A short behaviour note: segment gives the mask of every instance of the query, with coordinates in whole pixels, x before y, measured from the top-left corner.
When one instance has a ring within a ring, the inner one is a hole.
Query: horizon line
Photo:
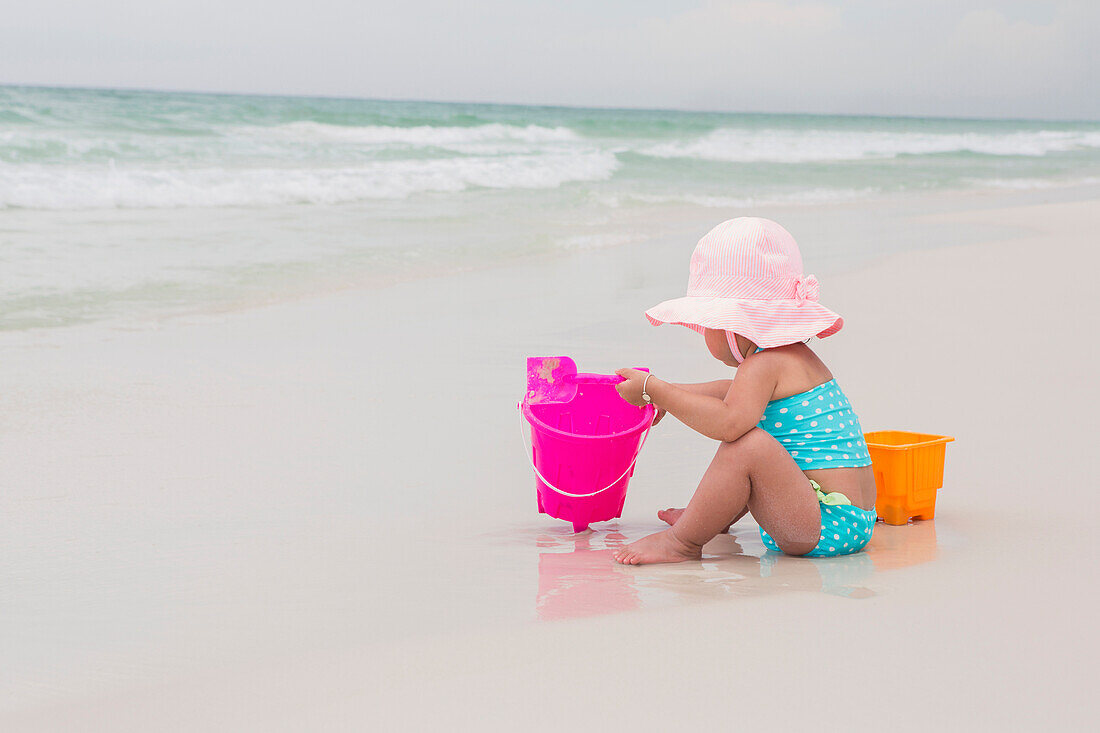
[[[953,115],[897,114],[850,112],[777,111],[712,109],[665,107],[637,107],[614,105],[607,106],[551,103],[529,103],[473,100],[465,99],[428,99],[412,97],[376,97],[339,94],[315,94],[221,91],[180,88],[169,88],[0,82],[0,87],[29,89],[143,93],[148,94],[183,94],[269,98],[336,100],[371,102],[539,108],[612,112],[665,112],[689,114],[765,115],[778,115],[812,117],[835,117],[990,122],[1061,122],[1065,123],[1088,122],[1100,122],[1100,118],[1067,118],[1008,116],[1002,117]]]

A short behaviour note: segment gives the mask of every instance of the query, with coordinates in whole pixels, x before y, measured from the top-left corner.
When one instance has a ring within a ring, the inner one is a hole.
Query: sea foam
[[[903,155],[929,155],[949,153],[974,153],[990,155],[1039,157],[1054,152],[1063,152],[1100,147],[1100,132],[1042,130],[1001,133],[979,132],[937,133],[933,132],[856,130],[719,128],[693,140],[678,140],[640,147],[638,153],[659,158],[692,158],[711,161],[796,163],[838,161],[896,157]]]
[[[504,157],[472,157],[374,162],[352,167],[283,167],[236,168],[228,167],[167,168],[148,166],[64,167],[37,165],[0,165],[0,208],[64,209],[265,206],[284,204],[335,204],[374,199],[400,199],[423,192],[456,192],[475,187],[494,189],[549,189],[574,181],[596,181],[608,179],[620,164],[612,153],[593,151],[575,153],[515,155]]]

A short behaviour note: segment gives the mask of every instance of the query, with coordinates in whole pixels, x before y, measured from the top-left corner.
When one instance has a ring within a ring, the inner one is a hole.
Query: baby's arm
[[[728,393],[732,380],[720,380],[704,383],[678,384],[673,385],[679,388],[693,393],[705,395],[722,399]],[[667,411],[659,405],[657,405],[657,412],[652,425],[655,426],[662,420]]]
[[[756,426],[776,385],[776,375],[761,359],[741,364],[735,379],[731,381],[725,396],[717,396],[663,381],[654,376],[649,379],[646,389],[654,404],[672,414],[688,426],[706,436],[719,441],[732,442]],[[628,379],[618,386],[619,392],[627,401],[637,405],[644,404],[641,397],[641,385],[647,373],[624,368],[616,373]]]
[[[723,399],[728,393],[733,380],[727,379],[703,383],[681,384],[674,384],[675,387],[697,394]]]

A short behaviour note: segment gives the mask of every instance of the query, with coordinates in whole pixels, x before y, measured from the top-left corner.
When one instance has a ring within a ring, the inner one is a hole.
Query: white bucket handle
[[[521,438],[531,466],[538,477],[544,484],[559,494],[574,498],[585,498],[599,494],[611,488],[624,478],[631,470],[635,464],[645,443],[653,424],[651,419],[650,425],[646,428],[645,432],[633,459],[621,475],[608,485],[594,492],[583,494],[576,494],[565,491],[555,486],[540,473],[534,461],[533,453],[527,444],[524,426],[529,424],[524,417],[521,404],[519,408],[521,419]]]

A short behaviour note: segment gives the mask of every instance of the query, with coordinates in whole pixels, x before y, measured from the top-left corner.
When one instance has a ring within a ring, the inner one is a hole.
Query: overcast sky
[[[1100,0],[514,0],[441,1],[313,0],[294,2],[275,0],[0,0],[0,83],[127,87],[416,99],[723,110],[1100,119]]]

